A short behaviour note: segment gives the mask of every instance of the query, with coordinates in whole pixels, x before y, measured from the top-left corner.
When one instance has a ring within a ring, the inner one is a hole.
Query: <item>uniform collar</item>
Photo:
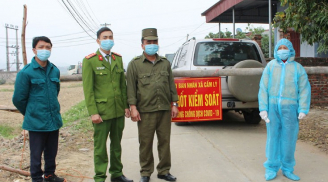
[[[98,49],[100,53],[104,58],[107,54],[105,53],[100,49]],[[111,52],[108,54],[111,55]]]
[[[106,58],[107,54],[105,53],[100,49],[98,49],[100,54],[101,54],[104,59],[108,59]],[[106,61],[112,62],[111,61],[111,56],[112,52],[111,52],[107,55],[109,55],[109,60]]]
[[[35,59],[35,57],[33,57],[31,63],[31,64],[34,69],[39,68],[43,69]],[[52,67],[52,65],[48,59],[47,62],[47,67]]]
[[[147,61],[153,63],[147,59],[144,54],[144,51],[142,55],[141,54],[141,59],[143,62]],[[156,58],[154,62],[155,63],[156,63],[161,60],[161,58],[156,52]]]

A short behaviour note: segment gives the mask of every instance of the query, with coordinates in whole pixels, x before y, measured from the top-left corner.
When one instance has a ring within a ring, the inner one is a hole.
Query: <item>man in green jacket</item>
[[[128,102],[131,108],[131,115],[132,121],[138,122],[139,144],[139,159],[141,168],[140,172],[141,176],[140,182],[148,182],[154,170],[154,162],[152,150],[154,134],[156,132],[158,139],[159,164],[157,166],[158,178],[168,181],[176,181],[176,177],[175,177],[169,173],[171,166],[170,141],[171,127],[171,118],[175,118],[178,113],[178,97],[170,64],[170,62],[164,57],[159,56],[156,52],[158,51],[158,41],[157,30],[154,28],[150,28],[142,30],[142,48],[144,51],[142,55],[135,58],[129,63],[127,74]]]
[[[29,131],[30,159],[30,170],[32,182],[65,182],[66,180],[55,175],[56,163],[55,161],[58,149],[59,129],[63,126],[60,110],[60,106],[58,100],[58,96],[60,88],[59,80],[60,76],[60,73],[58,68],[48,60],[51,54],[52,44],[49,38],[44,36],[39,37],[35,37],[32,42],[33,52],[36,55],[32,59],[31,63],[26,65],[17,75],[15,83],[15,88],[12,100],[16,108],[24,115],[24,119],[22,128]],[[41,164],[42,152],[44,155],[44,171],[42,171]]]
[[[108,136],[109,134],[110,142],[110,163],[109,172],[111,175],[111,182],[134,182],[124,176],[122,171],[123,167],[121,160],[121,140],[124,127],[125,117],[130,117],[130,111],[127,103],[126,86],[126,82],[123,67],[122,57],[118,54],[110,51],[114,44],[112,30],[106,27],[103,27],[97,31],[97,43],[101,46],[96,52],[86,56],[83,60],[82,71],[83,87],[86,105],[94,127],[94,164],[95,174],[94,178],[95,182],[104,182],[107,177],[106,173],[108,164],[108,158],[106,145]]]

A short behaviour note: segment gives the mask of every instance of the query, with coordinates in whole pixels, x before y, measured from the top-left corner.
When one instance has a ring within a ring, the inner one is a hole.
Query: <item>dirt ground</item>
[[[57,158],[57,174],[64,177],[71,182],[76,182],[83,181],[87,178],[92,178],[93,174],[91,173],[93,166],[93,147],[92,132],[82,133],[74,132],[71,128],[65,127],[60,130],[60,135],[59,150]],[[305,119],[300,121],[300,126],[299,139],[310,143],[316,146],[328,154],[328,107],[312,107],[309,114]],[[24,145],[24,137],[20,134],[21,130],[17,128],[17,137],[10,139],[5,139],[0,136],[0,165],[8,166],[17,169],[21,169],[29,171],[29,152],[28,141],[25,142],[25,148]],[[63,113],[76,104],[83,100],[82,82],[63,82],[61,85],[61,91],[59,95],[59,99],[61,106],[61,112]],[[21,114],[8,112],[4,111],[0,111],[0,125],[21,126],[23,118]],[[11,101],[14,85],[0,85],[0,105],[13,106]],[[3,170],[0,170],[0,182],[22,182],[31,181],[30,178]],[[265,125],[263,121],[259,125]],[[24,147],[24,153],[22,151]]]
[[[88,174],[91,170],[93,162],[93,152],[92,133],[77,133],[66,127],[60,130],[59,150],[56,162],[57,162],[57,174],[66,178],[71,182],[81,181],[83,180],[82,176],[92,178],[93,174]],[[0,165],[8,166],[17,169],[21,169],[29,171],[29,152],[28,141],[25,142],[25,147],[24,152],[22,152],[24,140],[23,135],[19,135],[11,140],[0,137]],[[63,82],[61,85],[61,90],[59,96],[59,100],[61,107],[61,112],[63,113],[84,99],[82,86],[82,82]],[[0,111],[0,124],[3,125],[16,126],[20,127],[22,123],[23,117],[21,114],[4,111]],[[14,107],[11,101],[14,87],[13,85],[0,85],[0,105],[4,105]],[[20,182],[31,181],[31,179],[15,173],[11,173],[0,169],[0,182]],[[14,131],[15,133],[19,133],[23,130],[19,129],[19,131]],[[79,177],[72,177],[77,176]]]

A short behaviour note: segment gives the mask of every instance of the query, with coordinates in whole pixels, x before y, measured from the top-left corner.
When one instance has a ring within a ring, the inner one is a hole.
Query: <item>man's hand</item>
[[[141,121],[141,118],[139,113],[136,107],[137,106],[132,105],[130,106],[131,108],[131,120],[135,122],[140,121]]]
[[[125,116],[126,118],[130,118],[131,114],[129,109],[125,109]]]
[[[177,117],[179,111],[177,107],[178,106],[172,106],[171,115],[172,119],[173,118]]]
[[[103,121],[99,114],[94,114],[96,115],[92,115],[91,118],[93,123],[98,124],[102,122],[103,122]]]

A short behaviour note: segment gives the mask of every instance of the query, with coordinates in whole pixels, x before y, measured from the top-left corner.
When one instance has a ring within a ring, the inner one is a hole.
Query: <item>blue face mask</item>
[[[40,59],[42,61],[47,61],[51,54],[51,51],[44,49],[40,49],[38,50],[37,51],[37,55],[36,55],[38,59]]]
[[[99,43],[101,43],[100,46],[102,49],[107,51],[111,50],[114,45],[114,41],[110,39],[105,39],[107,40],[103,40]]]
[[[150,44],[145,46],[145,50],[146,54],[151,55],[155,55],[159,48],[159,46],[155,44]]]
[[[278,50],[277,52],[277,56],[282,60],[287,60],[289,56],[290,51],[288,50]]]

